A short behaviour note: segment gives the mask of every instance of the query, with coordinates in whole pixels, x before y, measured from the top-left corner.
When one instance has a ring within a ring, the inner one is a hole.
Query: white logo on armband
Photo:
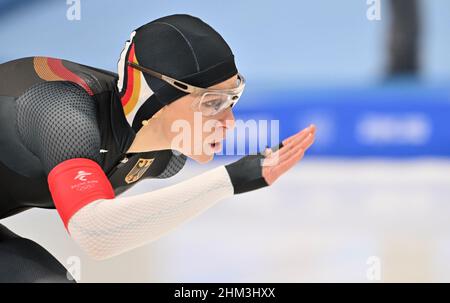
[[[77,180],[82,181],[75,184],[71,185],[71,189],[73,190],[80,191],[85,191],[94,188],[99,182],[96,178],[88,180],[87,179],[86,177],[91,175],[94,173],[90,173],[85,171],[79,170],[73,180]]]
[[[75,180],[87,181],[86,176],[92,175],[92,173],[90,173],[83,171],[78,171],[78,172],[74,179]]]

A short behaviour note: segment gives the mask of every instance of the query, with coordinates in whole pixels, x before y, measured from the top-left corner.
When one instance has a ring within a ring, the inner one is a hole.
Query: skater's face
[[[226,135],[226,131],[234,128],[235,121],[231,106],[214,115],[206,115],[196,106],[198,99],[195,95],[189,94],[166,106],[163,111],[162,119],[164,120],[163,127],[165,133],[172,143],[172,148],[201,163],[205,163],[213,159],[214,154],[222,150],[222,142]],[[234,76],[222,82],[210,87],[210,88],[223,90],[235,88],[238,82],[237,76]]]

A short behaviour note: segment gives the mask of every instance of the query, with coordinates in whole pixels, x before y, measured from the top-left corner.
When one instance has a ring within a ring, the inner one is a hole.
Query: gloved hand
[[[225,166],[229,175],[234,188],[234,193],[237,194],[255,190],[273,184],[277,179],[303,158],[305,152],[313,143],[315,139],[315,126],[311,125],[298,133],[284,140],[280,144],[275,147],[266,149],[264,154],[250,155],[246,156],[235,162]]]

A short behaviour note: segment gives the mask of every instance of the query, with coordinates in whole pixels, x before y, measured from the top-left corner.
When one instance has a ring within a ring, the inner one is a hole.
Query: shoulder
[[[59,110],[61,108],[65,106],[75,106],[74,109],[87,111],[91,110],[95,110],[95,103],[92,97],[80,86],[74,83],[66,81],[49,81],[35,84],[26,90],[17,100],[19,111],[31,110],[34,112],[42,112],[44,109],[53,112],[53,109]]]
[[[100,147],[100,132],[98,128],[96,104],[92,97],[82,88],[76,84],[63,81],[38,83],[28,89],[17,101],[17,124],[19,133],[25,145],[40,158],[47,171],[57,164],[65,160],[78,157],[97,160]]]
[[[79,86],[73,83],[62,81],[57,81],[53,82],[45,82],[34,85],[27,90],[17,99],[17,122],[19,133],[24,137],[32,135],[36,135],[36,131],[43,130],[51,132],[65,132],[74,136],[81,132],[85,129],[97,127],[97,108],[94,100],[86,91]]]

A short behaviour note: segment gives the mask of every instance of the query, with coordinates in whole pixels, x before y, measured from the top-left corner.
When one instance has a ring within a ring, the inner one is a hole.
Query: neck
[[[133,142],[127,152],[128,153],[134,153],[154,151],[161,150],[170,149],[170,143],[168,139],[164,135],[162,128],[162,124],[160,120],[156,117],[149,120],[147,125],[144,126],[137,132]]]

